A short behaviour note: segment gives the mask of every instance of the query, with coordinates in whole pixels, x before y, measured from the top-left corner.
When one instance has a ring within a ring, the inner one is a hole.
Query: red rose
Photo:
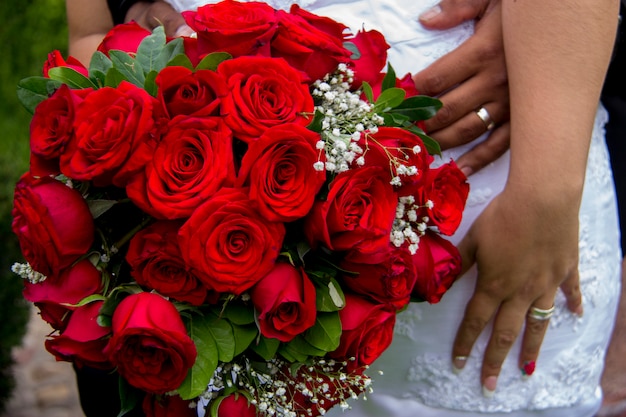
[[[14,199],[12,230],[16,234],[24,257],[34,270],[44,275],[57,275],[62,270],[87,253],[94,239],[94,229],[93,220],[87,204],[79,192],[50,177],[35,179],[28,173],[21,177],[15,188]]]
[[[56,357],[57,361],[66,361],[74,363],[79,368],[86,366],[98,369],[111,369],[112,366],[103,352],[108,340],[106,337],[110,334],[110,328],[100,326],[97,322],[97,318],[103,302],[97,301],[85,305],[76,309],[70,316],[67,326],[60,335],[54,335],[45,341],[45,348]]]
[[[385,168],[388,173],[390,181],[392,176],[399,176],[404,186],[421,183],[426,172],[428,172],[430,163],[433,161],[433,157],[428,153],[422,140],[416,135],[404,129],[396,127],[380,127],[376,133],[364,132],[360,137],[359,145],[362,149],[366,149],[364,156],[365,162],[365,166],[379,166]],[[400,163],[407,167],[415,167],[416,171],[412,176],[398,171],[398,167],[395,163]]]
[[[359,58],[353,60],[354,80],[353,86],[358,89],[364,81],[374,85],[380,77],[381,72],[387,64],[387,51],[390,47],[381,33],[375,30],[369,31],[360,31],[352,38],[347,41],[354,43],[359,51]]]
[[[150,156],[140,150],[152,137],[155,124],[153,116],[156,100],[144,90],[124,81],[116,88],[106,87],[93,91],[78,106],[75,118],[75,137],[68,145],[67,152],[61,156],[61,171],[68,177],[79,180],[92,181],[97,186],[107,186],[113,184],[119,187],[125,186],[128,177],[142,167]]]
[[[352,52],[343,46],[343,32],[347,27],[331,19],[315,15],[304,10],[294,4],[288,14],[280,9],[277,13],[279,26],[275,38],[271,41],[272,56],[285,58],[290,65],[305,72],[308,76],[310,81],[321,79],[326,75],[335,71],[340,63],[349,63]]]
[[[195,305],[201,305],[206,298],[207,290],[182,260],[177,240],[177,236],[180,225],[178,222],[161,221],[153,224],[147,228],[139,232],[131,239],[126,257],[131,269],[131,274],[138,284],[151,288],[164,295],[180,301],[185,301]]]
[[[144,292],[127,296],[115,309],[112,320],[112,336],[105,350],[111,362],[116,366],[119,373],[130,385],[152,394],[162,394],[177,389],[185,379],[188,371],[193,366],[197,353],[194,343],[188,336],[180,315],[173,304],[157,294]]]
[[[432,304],[439,302],[442,297],[445,293],[452,285],[461,271],[461,257],[457,247],[449,241],[437,234],[427,230],[425,235],[420,238],[419,246],[417,251],[413,258],[416,269],[417,278],[412,294],[416,298],[427,301]]]
[[[196,11],[186,11],[182,13],[188,25],[197,32],[199,52],[202,56],[214,52],[226,52],[235,57],[246,55],[258,55],[269,56],[269,43],[276,30],[276,21],[274,9],[263,2],[248,2],[244,3],[231,0],[220,1],[220,2],[199,7]]]
[[[341,269],[356,274],[344,274],[342,283],[353,292],[367,297],[379,303],[389,303],[397,309],[401,309],[409,302],[411,293],[416,281],[416,274],[412,256],[406,247],[398,248],[389,243],[387,252],[383,253],[383,261],[374,263],[377,257],[357,255],[353,256],[348,255],[341,264]]]
[[[278,58],[245,57],[223,61],[218,67],[217,71],[226,79],[230,94],[224,97],[222,104],[222,114],[227,124],[233,131],[235,137],[249,143],[255,140],[265,132],[270,127],[287,123],[294,123],[306,126],[310,123],[314,108],[313,99],[309,92],[309,86],[304,79],[302,73],[289,65],[285,60]]]
[[[203,57],[198,49],[198,39],[195,37],[193,38],[182,36],[183,41],[184,53],[191,62],[194,68],[197,67]]]
[[[189,118],[183,115],[171,120],[166,133],[151,154],[147,153],[151,158],[143,170],[132,178],[126,188],[129,198],[140,208],[154,217],[165,219],[177,219],[189,217],[196,208],[222,187],[233,185],[235,172],[231,133],[220,118]]]
[[[335,251],[356,250],[363,254],[374,254],[380,251],[385,251],[390,240],[391,227],[396,213],[397,197],[389,180],[388,170],[380,167],[373,166],[364,168],[349,170],[338,174],[330,184],[328,194],[324,201],[317,201],[306,219],[304,231],[311,245],[320,242],[330,249]]]
[[[75,58],[70,56],[66,61],[59,50],[55,50],[47,55],[47,60],[44,64],[43,69],[43,73],[44,77],[49,78],[49,74],[48,73],[51,68],[60,67],[66,67],[70,68],[87,77],[89,76],[87,68],[79,61]]]
[[[183,400],[179,395],[165,395],[161,396],[149,395],[145,395],[142,404],[142,409],[146,417],[197,417],[197,413],[196,408],[191,401]]]
[[[179,234],[179,241],[183,258],[194,270],[207,287],[221,293],[225,292],[239,294],[248,289],[271,271],[280,252],[286,229],[282,223],[268,221],[260,215],[247,196],[245,190],[223,188],[197,209],[181,228]]]
[[[75,305],[88,296],[99,294],[102,290],[103,286],[101,273],[87,260],[83,260],[66,269],[58,276],[52,276],[41,282],[34,284],[24,280],[23,297],[39,308],[42,319],[49,323],[55,330],[63,330],[67,325],[67,319],[70,313],[75,309]]]
[[[348,363],[348,370],[357,369],[372,364],[388,347],[391,343],[393,335],[393,328],[395,324],[396,311],[383,304],[375,304],[361,297],[349,293],[345,295],[346,305],[339,313],[342,325],[342,334],[339,348],[328,355],[339,360],[344,360],[348,358],[356,358]]]
[[[248,400],[245,396],[238,393],[234,393],[222,398],[214,401],[220,401],[217,411],[217,417],[256,417],[257,415],[256,409]]]
[[[469,192],[469,184],[466,177],[453,161],[435,169],[431,169],[428,175],[428,182],[422,190],[423,195],[422,202],[432,201],[432,208],[427,208],[426,213],[430,220],[430,223],[438,228],[439,232],[445,235],[452,235],[457,229],[461,221],[466,202]]]
[[[261,333],[265,337],[278,339],[283,342],[288,342],[315,324],[316,316],[316,289],[302,268],[295,268],[290,264],[279,262],[274,266],[273,270],[259,281],[250,291],[251,300],[258,313],[258,321]]]
[[[62,84],[51,97],[43,101],[36,107],[30,126],[31,174],[35,176],[59,175],[59,159],[73,134],[73,125],[76,105],[83,99],[75,91],[69,88],[66,84]]]
[[[157,76],[155,81],[158,87],[158,97],[170,118],[180,115],[185,115],[201,117],[219,114],[220,98],[228,93],[225,82],[222,77],[214,71],[202,70],[193,71],[187,68],[178,66],[170,66],[161,70]]]
[[[238,186],[249,186],[251,199],[255,202],[262,216],[268,220],[289,222],[305,216],[312,207],[316,195],[325,181],[325,171],[315,171],[314,165],[320,157],[320,153],[315,147],[320,138],[319,134],[313,132],[300,125],[292,124],[284,124],[269,129],[256,141],[251,143],[242,160],[237,182]]]
[[[129,23],[119,24],[115,26],[106,34],[98,48],[98,50],[108,56],[108,52],[111,50],[121,50],[121,51],[133,54],[137,52],[139,45],[143,39],[152,33],[135,22],[129,22]]]

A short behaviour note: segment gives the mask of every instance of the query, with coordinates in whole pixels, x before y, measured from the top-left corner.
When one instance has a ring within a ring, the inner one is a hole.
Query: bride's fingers
[[[517,301],[512,300],[501,304],[494,321],[494,326],[484,355],[481,376],[481,380],[483,388],[483,395],[488,398],[492,397],[495,393],[498,379],[502,365],[515,341],[523,325],[527,309],[527,304]]]
[[[581,317],[583,313],[582,294],[580,288],[580,282],[578,270],[572,272],[566,280],[562,283],[560,287],[562,291],[565,296],[568,309],[573,313]]]
[[[455,373],[460,372],[464,367],[474,344],[485,327],[498,308],[499,303],[481,293],[475,293],[468,303],[466,307],[465,313],[456,335],[452,351],[452,365]]]
[[[478,18],[483,14],[489,3],[487,0],[475,0],[469,1],[465,0],[460,2],[457,0],[442,0],[439,4],[428,10],[419,17],[420,22],[425,26],[431,29],[446,29],[454,27],[465,21]]]
[[[535,372],[535,365],[547,330],[554,306],[554,296],[547,296],[538,300],[532,305],[527,314],[519,361],[519,366],[522,378],[528,378]]]

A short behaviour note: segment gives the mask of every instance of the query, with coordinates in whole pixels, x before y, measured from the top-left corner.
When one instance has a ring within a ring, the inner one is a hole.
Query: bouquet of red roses
[[[438,302],[461,268],[457,249],[441,235],[451,235],[459,225],[469,186],[453,162],[431,167],[438,146],[424,132],[419,122],[433,116],[441,102],[417,94],[409,74],[400,79],[386,62],[386,41],[376,30],[347,34],[345,25],[293,6],[288,13],[258,2],[243,3],[228,0],[183,14],[198,37],[167,40],[161,27],[150,33],[132,23],[116,27],[108,34],[87,68],[57,52],[50,54],[43,76],[22,79],[17,93],[33,115],[30,130],[31,166],[16,185],[12,224],[26,262],[15,264],[13,270],[25,279],[24,296],[40,309],[42,318],[54,328],[44,345],[56,358],[82,366],[115,370],[125,385],[124,410],[140,400],[147,415],[196,415],[195,406],[211,415],[317,415],[369,389],[366,368],[390,345],[396,315],[410,300]]]

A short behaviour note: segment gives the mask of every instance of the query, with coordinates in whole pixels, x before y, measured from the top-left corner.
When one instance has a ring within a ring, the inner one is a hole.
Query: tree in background
[[[1,412],[14,387],[14,380],[11,374],[11,349],[20,343],[23,336],[28,318],[28,305],[21,296],[22,284],[21,279],[10,271],[11,265],[17,261],[23,262],[16,239],[11,231],[11,212],[14,186],[17,180],[28,168],[28,138],[30,115],[19,103],[16,93],[16,86],[19,80],[27,76],[39,75],[48,52],[58,48],[66,57],[67,45],[67,28],[64,0],[1,0],[0,5],[0,108],[0,341],[0,410]]]

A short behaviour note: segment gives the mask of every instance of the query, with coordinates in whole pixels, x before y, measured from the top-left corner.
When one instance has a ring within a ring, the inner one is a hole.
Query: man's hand
[[[154,2],[141,1],[131,6],[126,16],[125,22],[134,21],[146,29],[151,30],[158,26],[163,25],[167,36],[171,37],[188,36],[193,35],[193,30],[186,24],[181,14],[175,11],[168,3],[158,0]]]
[[[442,0],[439,4],[421,16],[419,21],[427,28],[440,30],[453,27],[467,20],[476,19],[474,35],[456,49],[438,60],[424,70],[414,76],[415,85],[421,93],[439,97],[444,104],[435,117],[425,122],[427,131],[446,149],[470,142],[483,134],[487,131],[487,124],[475,113],[481,108],[485,109],[495,124],[495,128],[487,140],[479,144],[469,152],[458,159],[457,163],[468,176],[500,157],[509,148],[509,103],[507,74],[503,48],[500,4],[500,0]]]

